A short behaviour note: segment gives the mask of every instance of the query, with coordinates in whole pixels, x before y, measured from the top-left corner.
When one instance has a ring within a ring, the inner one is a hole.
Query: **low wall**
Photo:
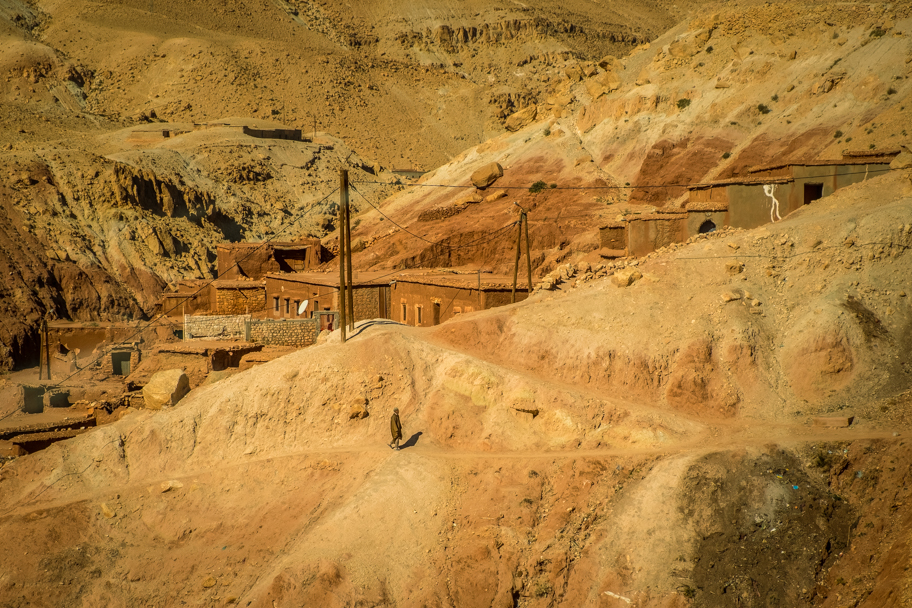
[[[246,324],[250,319],[250,315],[223,315],[217,316],[213,315],[199,316],[184,315],[184,340],[199,339],[223,339],[244,340],[246,331]]]
[[[251,320],[247,323],[249,328],[247,337],[248,341],[261,344],[301,347],[305,347],[316,343],[320,325],[318,317],[313,319],[283,320]]]

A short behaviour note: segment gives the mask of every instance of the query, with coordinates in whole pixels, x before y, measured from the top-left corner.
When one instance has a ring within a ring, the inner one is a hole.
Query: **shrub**
[[[770,113],[771,111],[767,106],[763,104],[759,104],[757,108],[760,113],[765,115],[766,114]]]
[[[878,38],[883,36],[886,34],[886,30],[885,30],[880,27],[876,27],[870,32],[870,37],[874,38]]]
[[[731,154],[730,152],[724,152],[722,156],[723,159],[727,159],[730,158]]]
[[[550,128],[546,128],[544,131],[544,136],[546,137],[550,136],[551,133]]]
[[[684,99],[679,99],[676,104],[679,110],[683,110],[688,107],[691,103],[689,99],[683,98]]]
[[[838,138],[842,137],[843,133],[841,130],[837,130],[833,135],[834,139],[838,139]]]
[[[887,95],[892,95],[898,92],[897,91],[895,88],[891,87],[887,90]]]
[[[529,189],[529,193],[539,193],[546,189],[548,185],[543,181],[539,180],[534,182]]]
[[[552,183],[548,186],[552,189],[558,188],[556,183]]]
[[[705,50],[706,53],[712,53],[714,49],[713,46],[709,45]]]
[[[778,99],[778,94],[774,94],[771,99],[772,99],[773,102],[777,102],[779,98]]]

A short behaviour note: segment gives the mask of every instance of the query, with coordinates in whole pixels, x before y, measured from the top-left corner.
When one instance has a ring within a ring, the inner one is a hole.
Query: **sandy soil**
[[[0,598],[8,606],[166,605],[335,606],[904,606],[909,599],[910,376],[907,358],[912,320],[909,295],[912,181],[902,172],[844,190],[768,228],[713,236],[651,256],[638,265],[644,277],[625,289],[604,278],[499,309],[466,315],[429,330],[368,323],[344,346],[334,338],[193,391],[173,410],[131,413],[119,421],[0,468],[0,529],[12,548],[3,558]],[[401,409],[407,447],[395,453],[385,445],[391,408]],[[812,416],[854,414],[849,428],[815,427]],[[738,289],[756,294],[757,306],[720,296]],[[730,276],[723,267],[731,258],[745,262],[745,272]],[[350,417],[366,398],[369,417]]]

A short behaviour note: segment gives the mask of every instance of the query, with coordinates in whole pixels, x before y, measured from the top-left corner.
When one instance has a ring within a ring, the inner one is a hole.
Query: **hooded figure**
[[[399,450],[399,442],[402,438],[402,429],[399,417],[399,409],[395,407],[390,422],[390,427],[392,438],[391,444],[389,444],[392,449]]]

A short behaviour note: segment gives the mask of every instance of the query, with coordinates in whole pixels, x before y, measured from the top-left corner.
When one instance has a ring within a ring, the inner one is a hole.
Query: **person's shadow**
[[[400,445],[400,449],[403,449],[415,446],[417,443],[419,438],[423,433],[419,431],[411,436],[406,442]]]

